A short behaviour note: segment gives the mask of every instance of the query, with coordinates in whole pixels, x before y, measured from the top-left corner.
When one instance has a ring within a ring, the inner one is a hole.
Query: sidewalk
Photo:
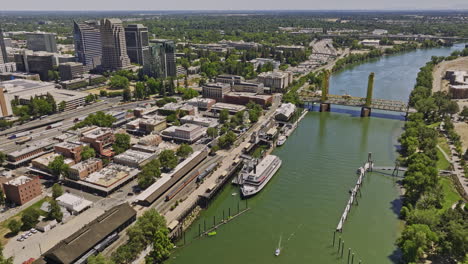
[[[456,149],[454,145],[449,143],[449,147],[451,152],[451,157],[449,157],[437,144],[437,146],[444,156],[452,165],[454,169],[453,168],[453,173],[457,176],[458,180],[462,186],[464,191],[464,197],[468,196],[468,178],[465,177],[465,173],[460,163],[460,158],[455,154],[457,154]]]

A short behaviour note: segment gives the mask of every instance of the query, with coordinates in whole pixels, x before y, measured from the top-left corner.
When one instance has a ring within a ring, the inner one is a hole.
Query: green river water
[[[398,255],[394,244],[400,229],[398,214],[400,201],[398,187],[391,176],[377,173],[369,173],[363,182],[362,197],[358,197],[359,205],[352,208],[342,234],[337,233],[335,247],[332,246],[333,234],[349,197],[348,190],[353,187],[357,179],[356,170],[367,160],[367,153],[371,151],[376,166],[392,166],[397,156],[396,151],[397,139],[402,131],[403,122],[397,118],[359,118],[359,109],[344,108],[341,112],[323,113],[309,112],[283,146],[273,152],[283,160],[282,167],[260,194],[248,200],[249,211],[218,229],[216,236],[197,239],[199,223],[203,231],[204,220],[208,229],[213,225],[213,215],[217,222],[223,217],[223,209],[227,217],[229,207],[234,214],[239,204],[242,210],[247,203],[239,198],[237,187],[228,184],[186,233],[187,245],[174,251],[168,263],[188,264],[199,263],[223,263],[227,264],[250,263],[315,263],[322,264],[347,262],[348,247],[355,254],[354,263],[370,263],[377,264],[394,263]],[[375,71],[376,77],[375,98],[402,100],[407,100],[419,68],[434,55],[448,55],[453,49],[461,49],[461,44],[451,48],[440,48],[416,51],[384,58],[347,69],[333,76],[330,83],[331,93],[340,94],[344,87],[346,93],[357,96],[364,96],[368,72]],[[337,252],[339,235],[346,242],[342,260]],[[273,255],[281,236],[282,253],[278,258]]]

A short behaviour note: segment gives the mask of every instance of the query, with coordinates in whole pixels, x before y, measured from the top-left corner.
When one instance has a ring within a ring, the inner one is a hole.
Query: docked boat
[[[263,189],[280,167],[282,163],[281,159],[274,155],[268,155],[264,158],[257,164],[257,161],[251,161],[248,165],[247,163],[241,172],[241,177],[242,181],[241,190],[243,196],[248,197],[254,195]]]
[[[284,144],[285,143],[287,138],[285,137],[287,136],[282,135],[280,136],[279,137],[277,142],[277,146],[280,146]]]

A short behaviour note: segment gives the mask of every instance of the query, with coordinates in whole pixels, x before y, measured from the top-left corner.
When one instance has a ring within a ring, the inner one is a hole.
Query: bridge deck
[[[407,103],[400,101],[392,100],[376,99],[372,99],[371,104],[371,108],[375,109],[401,112],[405,112],[409,111]],[[329,95],[325,103],[350,106],[357,106],[361,107],[365,105],[366,98],[335,95]],[[321,96],[299,96],[303,102],[321,102]]]

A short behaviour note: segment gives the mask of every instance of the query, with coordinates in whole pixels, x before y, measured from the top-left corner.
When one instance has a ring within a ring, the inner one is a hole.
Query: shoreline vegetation
[[[458,152],[461,156],[461,147],[460,138],[454,131],[450,116],[458,112],[458,105],[450,99],[448,94],[441,92],[431,93],[433,77],[432,70],[436,65],[444,60],[451,60],[455,57],[468,55],[468,48],[447,57],[434,57],[422,68],[418,74],[415,87],[410,96],[410,105],[416,109],[417,113],[410,114],[404,127],[404,131],[399,140],[401,147],[399,162],[409,168],[402,183],[405,190],[403,197],[403,205],[400,212],[400,218],[406,222],[400,238],[396,242],[402,253],[403,263],[423,263],[427,260],[437,261],[439,263],[468,263],[468,209],[462,206],[464,202],[459,194],[453,191],[455,186],[450,178],[443,178],[439,176],[437,165],[438,160],[437,149],[439,133],[433,124],[441,122],[450,140],[454,142]],[[454,209],[453,207],[451,203],[455,203]]]
[[[336,62],[332,70],[333,73],[343,70],[348,66],[357,65],[367,62],[370,60],[380,58],[387,55],[395,55],[404,52],[412,51],[421,48],[432,48],[442,46],[442,44],[431,40],[427,40],[423,42],[411,42],[400,44],[396,44],[391,48],[387,48],[383,50],[372,48],[369,52],[358,54],[350,54],[347,56],[336,61]]]

